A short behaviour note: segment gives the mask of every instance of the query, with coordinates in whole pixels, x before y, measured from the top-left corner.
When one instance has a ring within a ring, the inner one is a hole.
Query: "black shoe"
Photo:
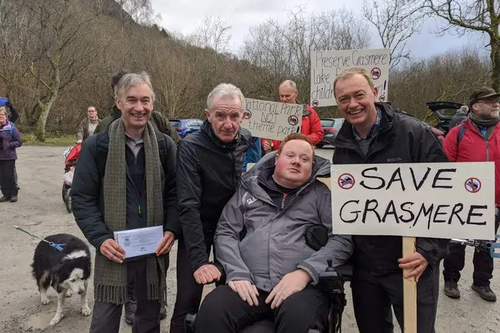
[[[487,301],[492,302],[496,302],[496,296],[489,286],[478,286],[474,284],[471,287],[472,289],[478,293],[481,298]]]
[[[10,198],[10,202],[17,202],[18,200],[17,196],[13,196]]]
[[[0,202],[6,202],[10,200],[11,199],[5,196],[4,196],[0,198]]]
[[[167,310],[166,306],[161,306],[160,309],[160,320],[162,320],[166,318],[167,314]]]
[[[134,321],[136,309],[137,309],[137,303],[134,301],[127,301],[124,306],[125,308],[125,321],[128,325],[132,325]]]
[[[452,280],[447,280],[449,281],[445,281],[445,285],[444,290],[445,295],[451,298],[456,299],[457,299],[461,297],[460,291],[458,288],[457,282],[456,282]]]

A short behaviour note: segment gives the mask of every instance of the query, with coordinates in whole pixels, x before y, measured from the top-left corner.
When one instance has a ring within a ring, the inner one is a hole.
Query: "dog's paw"
[[[50,299],[46,296],[44,295],[42,296],[41,297],[41,304],[46,305],[50,303]]]
[[[81,312],[83,316],[90,316],[92,314],[92,310],[87,306],[88,307],[82,307]]]
[[[63,314],[56,314],[49,324],[50,326],[54,326],[58,324],[62,319],[64,317]]]
[[[72,292],[67,291],[65,295],[65,297],[71,297],[73,295]]]

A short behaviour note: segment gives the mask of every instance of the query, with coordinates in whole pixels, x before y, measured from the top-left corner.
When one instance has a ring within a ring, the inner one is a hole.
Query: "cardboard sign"
[[[388,83],[390,64],[390,49],[357,49],[355,50],[321,51],[315,51],[311,52],[311,85],[310,104],[314,107],[332,106],[336,104],[333,88],[333,83],[336,77],[344,70],[351,67],[364,67],[370,74],[378,89],[378,101],[387,101],[388,91]]]
[[[495,211],[495,182],[493,162],[476,162],[472,163],[422,163],[394,164],[332,165],[332,193],[333,227],[334,233],[356,235],[390,235],[437,238],[494,239]]]
[[[291,104],[268,101],[246,98],[246,114],[240,126],[249,130],[253,136],[268,139],[283,140],[288,134],[293,133],[300,132],[300,128],[302,120],[303,111],[305,106],[301,104]]]

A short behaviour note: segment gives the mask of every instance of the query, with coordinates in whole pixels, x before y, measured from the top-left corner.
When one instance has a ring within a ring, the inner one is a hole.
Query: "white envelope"
[[[163,236],[163,226],[156,226],[154,227],[148,227],[114,232],[114,238],[125,251],[125,258],[130,258],[154,253]]]

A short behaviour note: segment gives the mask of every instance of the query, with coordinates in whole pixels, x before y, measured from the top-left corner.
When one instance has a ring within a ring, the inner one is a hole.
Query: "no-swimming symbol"
[[[346,189],[346,190],[350,189],[355,185],[355,181],[354,177],[351,174],[347,173],[343,173],[345,174],[341,174],[338,179],[338,184],[342,189]]]
[[[246,109],[244,113],[244,119],[250,119],[252,116],[252,112],[250,110]]]
[[[465,189],[469,192],[471,193],[475,193],[479,192],[482,186],[481,181],[478,179],[473,177],[468,179],[467,179],[465,183]]]
[[[294,115],[290,115],[288,119],[288,123],[293,126],[297,125],[299,121],[298,117]]]
[[[377,67],[373,67],[371,71],[371,75],[373,80],[377,80],[381,76],[381,72],[380,68]]]

